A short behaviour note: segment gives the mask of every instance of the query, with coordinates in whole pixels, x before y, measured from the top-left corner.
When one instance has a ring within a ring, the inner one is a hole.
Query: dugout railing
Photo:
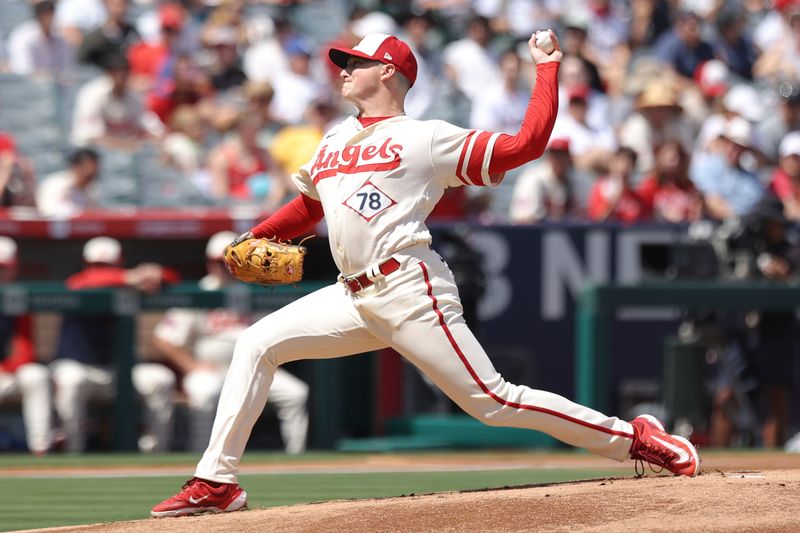
[[[110,314],[116,316],[116,330],[109,333],[114,335],[115,354],[116,388],[113,411],[114,448],[118,451],[137,450],[137,427],[135,415],[135,400],[131,374],[131,370],[136,358],[136,321],[139,313],[150,311],[164,311],[170,308],[214,308],[225,307],[245,312],[271,312],[321,287],[324,283],[304,282],[294,286],[281,286],[266,288],[254,285],[236,284],[223,290],[202,290],[194,283],[182,283],[168,286],[156,294],[147,294],[128,288],[93,289],[73,291],[58,282],[23,282],[0,286],[0,313],[11,316],[33,313],[92,314]],[[325,401],[326,416],[315,417],[313,430],[325,440],[334,441],[338,409],[335,399],[339,397],[336,390],[322,390],[339,386],[339,381],[322,377],[335,371],[336,360],[327,360],[313,366],[312,385],[318,389]]]
[[[612,406],[612,387],[611,380],[612,350],[611,327],[616,311],[622,307],[668,307],[697,310],[794,310],[800,307],[800,286],[773,282],[734,282],[709,280],[700,282],[686,281],[652,282],[631,285],[615,284],[596,284],[585,288],[578,298],[575,316],[575,366],[574,383],[577,402],[605,412]]]

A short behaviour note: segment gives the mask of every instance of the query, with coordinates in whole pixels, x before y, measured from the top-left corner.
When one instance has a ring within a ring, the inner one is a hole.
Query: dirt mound
[[[578,531],[604,532],[633,531],[739,532],[744,531],[787,532],[800,530],[800,516],[795,512],[800,491],[800,470],[709,470],[694,479],[652,474],[642,478],[612,478],[534,487],[517,487],[468,492],[418,495],[374,500],[340,501],[252,510],[222,515],[159,519],[36,531],[111,533],[244,532],[278,531],[282,533],[365,532],[453,532],[457,531],[512,532],[543,530],[555,532]]]

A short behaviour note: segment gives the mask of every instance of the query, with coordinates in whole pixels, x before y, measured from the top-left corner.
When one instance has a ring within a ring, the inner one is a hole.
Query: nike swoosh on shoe
[[[681,447],[677,446],[666,441],[656,436],[653,436],[652,439],[658,442],[665,447],[670,450],[678,454],[679,458],[677,462],[681,464],[689,462],[691,458],[691,456],[689,452]]]

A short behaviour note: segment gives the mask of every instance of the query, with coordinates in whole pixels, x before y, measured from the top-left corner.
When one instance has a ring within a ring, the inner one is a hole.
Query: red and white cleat
[[[247,499],[247,493],[237,484],[222,484],[217,488],[213,487],[203,480],[198,478],[191,478],[176,495],[156,505],[150,512],[152,517],[174,517],[209,512],[227,512],[240,510],[246,507]]]
[[[653,416],[645,414],[637,417],[631,422],[634,429],[634,439],[630,452],[631,459],[640,460],[656,466],[662,467],[675,474],[692,477],[698,474],[700,469],[700,459],[695,447],[684,437],[669,434],[665,432],[663,424]]]

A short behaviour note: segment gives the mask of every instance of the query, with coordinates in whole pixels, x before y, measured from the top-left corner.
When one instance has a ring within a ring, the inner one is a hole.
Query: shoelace
[[[653,466],[653,464],[646,461],[642,459],[638,459],[634,461],[636,477],[643,477],[645,470],[644,464],[646,463],[649,467],[651,471],[657,474],[662,473],[664,469],[663,465],[658,471]]]
[[[195,478],[192,478],[186,482],[182,485],[180,493],[176,496],[180,495],[187,491],[191,487],[199,481]]]
[[[635,472],[640,478],[644,473],[644,462],[647,462],[651,470],[655,473],[660,473],[675,457],[675,453],[665,448],[649,443],[640,444],[640,448],[636,450],[636,455]],[[662,468],[656,471],[653,467],[654,464]]]

